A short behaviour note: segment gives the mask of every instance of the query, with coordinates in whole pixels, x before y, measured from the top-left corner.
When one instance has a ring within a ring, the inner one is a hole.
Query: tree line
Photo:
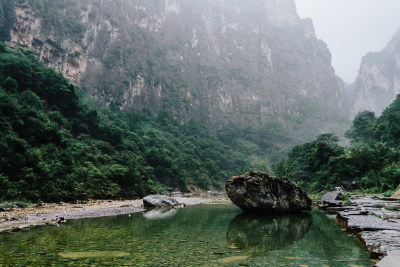
[[[400,95],[398,95],[391,105],[384,110],[381,116],[377,117],[373,111],[364,111],[359,113],[353,121],[350,129],[346,132],[345,136],[350,139],[351,145],[347,147],[340,146],[337,137],[332,134],[321,135],[311,142],[296,146],[292,149],[287,158],[274,165],[273,169],[278,176],[287,177],[310,191],[319,192],[353,182],[357,184],[358,189],[373,193],[384,192],[384,196],[391,196],[400,184]]]
[[[71,84],[59,73],[40,64],[31,50],[19,48],[11,50],[5,44],[0,42],[0,200],[51,201],[67,201],[89,198],[129,198],[142,197],[147,194],[161,192],[169,188],[173,190],[204,189],[221,189],[226,179],[239,172],[241,168],[250,168],[251,160],[246,154],[234,149],[193,120],[186,123],[179,123],[166,112],[161,112],[155,117],[149,113],[132,111],[123,113],[114,102],[101,110],[86,102],[78,88]]]

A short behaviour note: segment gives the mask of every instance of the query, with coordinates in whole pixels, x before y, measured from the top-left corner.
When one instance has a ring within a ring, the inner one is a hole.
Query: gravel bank
[[[18,231],[27,228],[40,225],[58,224],[67,220],[75,219],[101,217],[106,216],[113,216],[146,211],[143,207],[143,200],[138,200],[115,201],[107,200],[98,200],[81,203],[61,203],[57,204],[53,203],[49,204],[45,203],[40,205],[31,205],[26,208],[14,208],[10,210],[0,212],[0,232],[7,231]],[[178,201],[186,206],[217,203],[231,203],[225,198],[207,198],[175,197]]]

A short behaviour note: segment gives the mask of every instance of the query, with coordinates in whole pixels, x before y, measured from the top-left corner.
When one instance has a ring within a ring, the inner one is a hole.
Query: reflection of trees
[[[253,214],[239,214],[230,222],[227,233],[227,242],[231,245],[243,250],[249,251],[254,255],[263,254],[267,251],[279,249],[303,238],[310,228],[312,224],[312,217],[308,214],[287,215],[275,216],[265,216]]]

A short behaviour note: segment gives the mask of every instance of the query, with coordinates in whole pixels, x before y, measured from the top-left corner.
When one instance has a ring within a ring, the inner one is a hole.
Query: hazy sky
[[[322,39],[328,46],[332,54],[332,63],[335,69],[337,75],[347,82],[353,82],[358,72],[361,59],[367,52],[374,52],[382,50],[388,43],[397,29],[400,28],[400,0],[296,0],[299,16],[303,18],[310,18],[313,20],[317,38]]]

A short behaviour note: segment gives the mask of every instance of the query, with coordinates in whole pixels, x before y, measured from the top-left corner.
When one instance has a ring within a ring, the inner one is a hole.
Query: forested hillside
[[[264,130],[250,130],[246,133],[248,140],[240,138],[245,133],[235,132],[226,127],[216,135],[211,135],[206,128],[192,120],[182,125],[169,116],[167,112],[160,112],[157,117],[132,111],[123,114],[113,102],[106,108],[98,110],[85,99],[77,88],[71,84],[60,74],[41,65],[31,51],[23,49],[10,50],[4,43],[0,43],[0,200],[65,201],[86,198],[126,198],[139,197],[152,192],[164,191],[167,187],[177,190],[220,188],[226,179],[244,169],[252,168],[265,170],[267,163],[268,149],[281,137],[275,134],[273,138],[259,138],[263,135],[267,137],[268,132]],[[256,143],[251,140],[264,140]]]
[[[198,1],[176,0],[145,1],[141,0],[88,1],[62,0],[8,0],[3,3],[3,16],[0,10],[0,41],[5,40],[12,47],[30,48],[43,64],[62,73],[72,84],[76,85],[100,107],[108,106],[112,101],[124,111],[150,112],[154,116],[165,110],[180,122],[189,122],[192,118],[202,125],[206,125],[214,134],[223,127],[236,128],[236,133],[250,129],[277,132],[269,135],[283,135],[286,139],[276,144],[275,153],[282,155],[293,145],[307,141],[324,132],[333,132],[342,136],[349,123],[341,111],[343,107],[340,90],[343,86],[341,80],[337,77],[331,64],[331,55],[325,43],[316,38],[312,21],[298,17],[295,0],[208,0]]]
[[[351,140],[351,147],[343,147],[338,144],[338,138],[331,134],[321,135],[311,142],[296,146],[292,150],[287,158],[273,167],[277,175],[287,177],[311,191],[329,190],[336,186],[355,181],[359,189],[372,192],[386,192],[389,197],[400,184],[400,94],[391,105],[384,110],[381,116],[376,117],[374,112],[370,111],[359,112],[353,121],[352,126],[346,133],[346,137]]]

